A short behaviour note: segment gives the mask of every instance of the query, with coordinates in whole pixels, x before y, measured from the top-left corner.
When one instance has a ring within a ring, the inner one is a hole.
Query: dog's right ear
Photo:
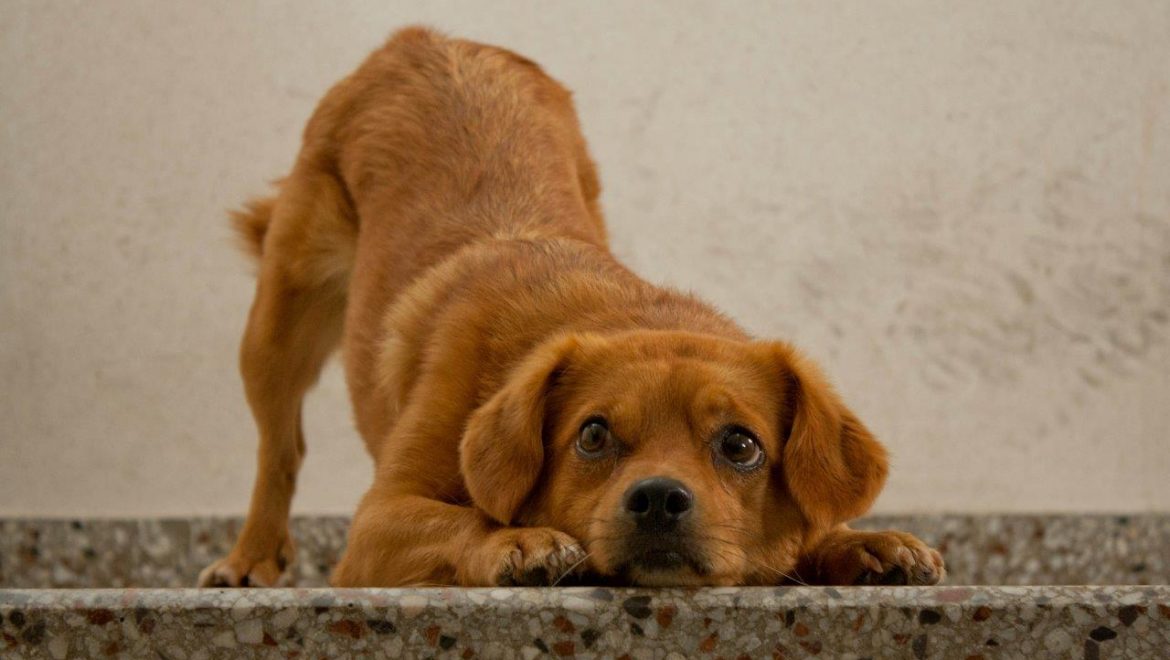
[[[860,516],[867,511],[884,484],[888,470],[887,451],[843,403],[816,366],[788,345],[780,342],[769,342],[764,347],[781,376],[784,405],[782,426],[788,429],[780,461],[784,482],[790,494],[809,522],[824,529]]]
[[[544,459],[544,422],[547,396],[578,344],[576,337],[569,336],[548,342],[535,350],[516,367],[501,388],[471,416],[460,444],[460,466],[468,492],[476,505],[494,519],[503,524],[510,524],[536,484],[542,470]]]

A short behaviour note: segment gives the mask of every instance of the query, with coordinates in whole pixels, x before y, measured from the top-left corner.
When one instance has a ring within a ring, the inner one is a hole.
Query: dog
[[[645,282],[616,260],[608,249],[597,176],[568,91],[522,55],[415,27],[402,30],[326,94],[307,124],[296,163],[272,196],[251,202],[233,218],[246,247],[258,260],[257,287],[239,355],[246,395],[259,431],[259,466],[247,519],[231,553],[201,572],[201,586],[273,586],[295,557],[287,523],[296,477],[305,454],[300,408],[328,356],[341,344],[357,428],[376,466],[373,485],[360,501],[331,583],[337,587],[427,585],[547,585],[584,576],[611,583],[640,585],[935,584],[945,574],[941,555],[908,533],[851,531],[845,524],[868,510],[887,476],[887,452],[830,387],[818,368],[785,342],[754,339],[727,317],[690,295]]]

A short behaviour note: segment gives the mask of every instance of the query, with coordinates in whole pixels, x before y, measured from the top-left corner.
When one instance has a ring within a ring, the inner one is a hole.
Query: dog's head
[[[864,512],[879,492],[887,471],[885,450],[842,403],[815,367],[783,343],[739,342],[679,332],[638,331],[616,336],[575,335],[552,340],[531,353],[470,420],[461,446],[462,472],[474,503],[502,524],[551,525],[581,540],[595,572],[642,585],[779,583],[792,566],[805,539]]]

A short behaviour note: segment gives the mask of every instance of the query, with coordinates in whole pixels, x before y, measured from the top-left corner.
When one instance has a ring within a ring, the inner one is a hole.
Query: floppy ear
[[[777,343],[770,346],[783,375],[783,428],[791,429],[784,444],[781,469],[789,492],[808,520],[815,525],[829,527],[860,516],[868,510],[884,484],[888,471],[887,451],[843,403],[816,366],[785,344]]]
[[[460,466],[467,489],[476,505],[494,519],[503,524],[510,524],[536,484],[544,463],[544,445],[543,438],[546,398],[557,376],[578,343],[572,336],[539,346],[515,368],[499,390],[472,414],[461,441],[460,450]]]

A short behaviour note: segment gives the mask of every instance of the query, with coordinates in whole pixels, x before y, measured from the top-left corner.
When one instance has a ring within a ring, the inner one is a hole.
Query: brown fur
[[[346,552],[332,577],[337,586],[432,584],[486,585],[552,581],[575,570],[646,584],[773,584],[795,579],[828,583],[889,579],[896,565],[912,583],[936,582],[943,572],[939,555],[908,534],[852,532],[842,523],[867,511],[887,476],[885,452],[810,363],[784,343],[755,341],[724,316],[692,297],[644,282],[610,255],[598,200],[599,186],[568,92],[531,62],[510,52],[413,28],[401,31],[326,95],[305,129],[301,154],[275,196],[252,202],[233,219],[249,250],[260,259],[257,290],[241,349],[241,370],[260,436],[259,468],[247,522],[231,554],[203,572],[203,585],[274,585],[294,553],[287,524],[294,483],[305,449],[300,423],[301,403],[329,354],[341,343],[358,428],[376,465],[375,479],[354,517]],[[638,563],[622,498],[632,484],[653,475],[675,478],[693,490],[695,505],[683,541],[691,546],[690,563],[661,570]],[[766,454],[762,468],[739,471],[717,457],[718,439],[730,423],[753,431]],[[603,414],[613,435],[606,455],[589,458],[574,448],[583,420]]]

